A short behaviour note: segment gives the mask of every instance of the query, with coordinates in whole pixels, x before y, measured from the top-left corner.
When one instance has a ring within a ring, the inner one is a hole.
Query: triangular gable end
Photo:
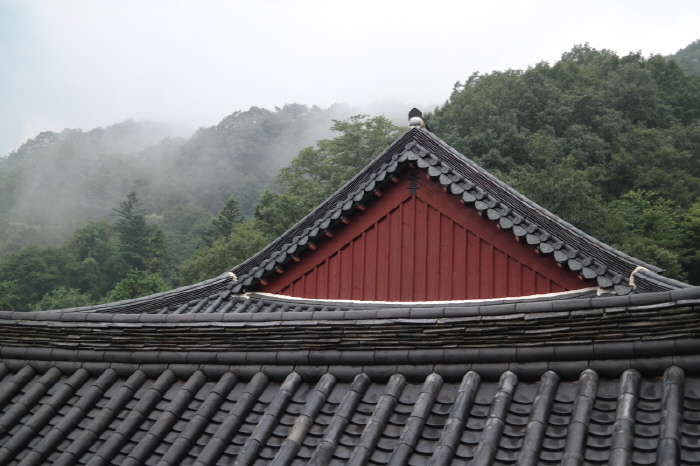
[[[234,278],[231,292],[262,291],[310,298],[404,301],[443,300],[521,296],[598,286],[606,292],[623,295],[632,292],[666,291],[690,286],[661,276],[661,269],[631,257],[589,236],[523,196],[453,149],[426,129],[414,128],[406,132],[348,183],[283,235],[253,257],[231,270]]]
[[[441,185],[428,177],[425,170],[409,166],[363,205],[363,210],[356,210],[326,236],[321,238],[294,261],[262,280],[253,290],[312,299],[342,299],[376,301],[436,301],[499,298],[567,291],[592,286],[573,271],[560,268],[549,258],[538,254],[532,246],[515,241],[512,233],[497,228],[497,224],[481,217],[476,209],[465,207],[457,196],[446,193]]]

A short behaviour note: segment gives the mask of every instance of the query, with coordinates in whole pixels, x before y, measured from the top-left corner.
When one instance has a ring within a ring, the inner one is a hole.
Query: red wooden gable
[[[444,192],[442,186],[426,178],[423,170],[411,169],[403,172],[396,183],[392,184],[363,210],[357,210],[346,225],[335,229],[330,237],[325,238],[301,256],[301,260],[271,276],[256,286],[254,290],[313,299],[340,299],[394,301],[425,301],[478,299],[522,296],[578,289],[591,285],[579,279],[577,273],[559,268],[551,257],[539,256],[532,246],[518,242],[511,232],[499,230],[495,223],[480,217],[476,208],[463,206],[458,197]]]

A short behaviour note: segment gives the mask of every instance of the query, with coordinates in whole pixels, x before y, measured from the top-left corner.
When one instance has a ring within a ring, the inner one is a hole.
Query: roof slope
[[[272,465],[437,465],[562,463],[681,464],[700,464],[700,287],[667,292],[594,297],[587,290],[552,296],[467,302],[389,303],[314,301],[267,295],[219,295],[185,314],[108,313],[92,311],[25,313],[0,311],[0,465],[64,465]]]
[[[190,367],[97,365],[82,368],[79,364],[45,365],[30,361],[10,360],[0,363],[0,465],[153,465],[162,466],[189,465],[359,466],[364,464],[458,466],[470,464],[624,464],[699,464],[700,379],[672,365],[660,378],[646,378],[636,369],[627,369],[617,381],[605,380],[597,370],[585,369],[576,382],[562,380],[554,371],[542,370],[534,380],[522,380],[510,370],[494,377],[467,370],[403,374],[394,369],[358,371],[323,371],[312,368],[278,371],[255,369],[233,373],[223,366]]]

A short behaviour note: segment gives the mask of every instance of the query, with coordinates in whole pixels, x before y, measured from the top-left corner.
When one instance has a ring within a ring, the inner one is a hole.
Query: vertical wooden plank
[[[544,294],[550,292],[550,280],[539,273],[536,273],[536,294]]]
[[[476,236],[473,232],[469,231],[468,233],[467,252],[468,255],[467,260],[467,299],[475,299],[479,297],[479,293],[480,285],[479,281],[480,277],[480,256],[481,252],[480,245],[480,238]]]
[[[376,224],[365,232],[365,259],[364,257],[365,265],[363,281],[362,299],[365,300],[375,299],[377,295],[377,279],[376,281],[378,263],[377,238],[377,233],[379,226]]]
[[[351,247],[352,275],[350,299],[362,300],[364,295],[363,292],[363,277],[365,273],[365,254],[366,232],[363,232],[360,236],[355,239]]]
[[[466,244],[467,240],[466,231],[462,226],[452,222],[453,232],[453,261],[452,293],[453,299],[465,299],[466,295]]]
[[[533,270],[528,266],[523,264],[521,271],[522,273],[521,280],[522,278],[521,285],[522,292],[524,296],[536,294],[535,293],[536,288],[535,283],[535,274]]]
[[[431,206],[428,206],[427,227],[427,231],[428,241],[426,251],[426,258],[427,264],[426,271],[423,277],[426,283],[426,300],[437,300],[439,297],[439,286],[441,270],[440,257],[440,212],[435,209]]]
[[[415,258],[416,254],[415,245],[415,212],[416,196],[411,196],[401,207],[401,222],[399,235],[401,239],[401,248],[400,252],[401,268],[396,277],[399,281],[399,293],[401,301],[416,301],[414,281],[418,273]]]
[[[328,266],[328,272],[327,276],[328,282],[328,296],[331,297],[335,296],[339,296],[340,289],[339,284],[339,273],[340,273],[338,252],[330,256],[327,262]]]
[[[429,241],[428,232],[428,205],[416,196],[414,219],[415,223],[414,256],[415,273],[413,278],[414,294],[416,300],[421,301],[427,300],[427,275],[429,267],[429,263],[427,251]]]
[[[479,267],[480,279],[479,294],[478,298],[493,298],[494,289],[493,285],[494,277],[493,258],[494,250],[493,246],[482,239],[480,242],[480,262]]]
[[[375,299],[384,301],[389,299],[389,284],[390,246],[390,213],[378,225],[377,258],[376,289],[377,291]]]
[[[321,298],[323,295],[319,296],[318,289],[316,285],[316,280],[317,280],[324,275],[319,272],[320,266],[315,268],[309,273],[303,276],[299,282],[300,288],[302,288],[307,296],[312,296],[315,298]]]
[[[439,245],[440,251],[439,276],[439,295],[438,299],[452,299],[452,290],[453,266],[453,239],[452,234],[453,230],[452,226],[453,222],[450,218],[444,215],[440,214],[440,228]]]
[[[300,296],[304,291],[304,277],[302,277],[295,283],[294,288],[294,296]]]
[[[313,273],[315,274],[313,285],[312,285],[316,291],[317,297],[324,299],[330,299],[333,291],[332,289],[331,262],[330,262],[333,256],[331,256],[314,269]]]
[[[387,300],[392,301],[397,301],[401,300],[399,283],[401,275],[401,209],[401,204],[390,213],[388,219],[387,249],[389,250],[387,273]]]
[[[351,286],[352,274],[352,267],[351,260],[348,259],[348,255],[350,251],[346,245],[337,252],[338,273],[337,271],[338,279],[338,295],[340,299],[349,299]]]
[[[508,296],[508,282],[509,278],[508,273],[508,261],[509,257],[502,251],[494,247],[494,293],[493,297],[499,298]]]
[[[512,297],[521,296],[521,264],[515,259],[509,256],[508,257],[508,295],[506,296]]]

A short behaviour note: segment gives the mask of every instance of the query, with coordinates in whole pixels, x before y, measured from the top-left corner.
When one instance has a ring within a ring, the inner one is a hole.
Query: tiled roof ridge
[[[690,303],[700,302],[700,287],[685,288],[638,294],[589,296],[589,291],[581,292],[575,290],[570,292],[512,298],[481,300],[418,302],[349,301],[341,300],[309,300],[287,296],[253,292],[242,295],[234,295],[229,291],[220,292],[204,299],[190,302],[193,307],[184,312],[133,313],[123,312],[102,312],[98,309],[88,307],[54,311],[30,312],[0,311],[0,321],[10,320],[79,322],[181,322],[238,321],[329,320],[357,319],[361,314],[368,318],[444,317],[447,309],[451,316],[506,315],[523,312],[576,311],[592,309],[621,308],[636,308],[640,306],[669,307]],[[224,307],[213,312],[207,312],[203,300],[222,301],[226,298],[235,298],[241,300],[237,305]]]
[[[483,362],[520,362],[531,360],[533,354],[545,360],[566,360],[588,354],[588,358],[626,358],[697,353],[700,330],[700,287],[667,292],[615,297],[468,307],[370,309],[340,312],[329,311],[286,313],[159,315],[147,314],[62,313],[0,313],[0,338],[3,342],[0,357],[58,358],[62,354],[75,354],[90,361],[119,359],[124,362],[220,363],[225,360],[246,363],[282,364],[351,363],[361,360],[363,364],[427,362],[444,363],[465,358]]]
[[[642,266],[653,272],[663,272],[663,269],[622,252],[590,235],[541,206],[491,174],[475,162],[458,152],[437,136],[429,132],[431,138],[424,141],[429,146],[431,142],[438,141],[443,148],[472,168],[481,176],[488,179],[490,183],[496,186],[500,189],[516,197],[523,204],[527,205],[532,210],[531,214],[536,213],[539,217],[534,223],[539,224],[550,221],[560,225],[571,232],[598,246],[610,251],[615,255],[627,259],[638,266]]]
[[[615,294],[624,295],[632,291],[647,292],[689,287],[690,285],[660,276],[661,269],[630,256],[592,237],[543,208],[494,177],[475,163],[457,152],[432,133],[424,129],[414,128],[408,130],[372,162],[332,196],[266,248],[232,270],[238,276],[232,287],[234,293],[244,292],[281,267],[327,232],[342,223],[342,219],[354,211],[408,164],[412,163],[427,171],[429,176],[441,184],[449,193],[460,196],[463,203],[472,204],[482,216],[496,222],[501,229],[510,229],[518,240],[526,242],[543,254],[551,254],[560,265],[565,265],[586,280],[595,280],[601,288],[614,290]],[[651,280],[641,280],[636,288],[630,284],[631,273],[640,266],[648,269]]]
[[[305,216],[274,241],[253,256],[231,269],[239,278],[238,282],[243,282],[243,275],[249,275],[253,269],[258,270],[260,262],[279,253],[281,249],[288,247],[293,239],[304,232],[308,232],[312,227],[321,223],[317,217],[319,212],[326,212],[333,208],[347,205],[355,199],[348,199],[348,192],[356,193],[360,186],[365,187],[367,183],[362,180],[367,174],[388,166],[384,160],[387,154],[395,148],[404,145],[413,141],[412,130],[407,130],[395,140],[392,144],[325,201]],[[354,208],[361,202],[355,201]],[[344,210],[351,210],[349,206]],[[332,220],[338,220],[337,216]]]

